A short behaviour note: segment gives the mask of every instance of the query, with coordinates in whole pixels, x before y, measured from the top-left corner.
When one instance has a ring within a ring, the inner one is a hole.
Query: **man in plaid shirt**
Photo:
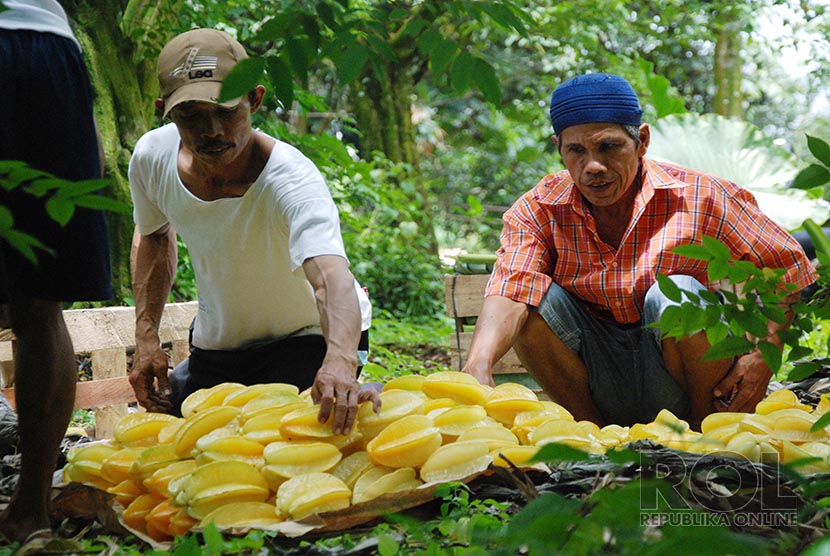
[[[571,411],[576,419],[588,419],[598,424],[648,422],[664,407],[697,427],[704,416],[716,410],[751,411],[764,395],[772,373],[757,350],[735,359],[702,362],[701,357],[710,347],[703,332],[678,340],[661,338],[660,331],[645,325],[658,321],[663,310],[672,304],[655,285],[658,272],[667,275],[685,291],[716,288],[708,279],[706,263],[671,253],[675,246],[702,242],[703,235],[717,238],[729,248],[734,259],[748,260],[760,267],[788,269],[784,279],[802,289],[815,281],[815,270],[796,240],[760,211],[752,194],[733,183],[698,171],[645,159],[650,139],[649,125],[641,123],[642,111],[636,94],[626,80],[610,74],[587,74],[565,81],[552,95],[550,113],[557,146],[567,170],[547,176],[506,211],[497,262],[491,276],[464,371],[492,385],[492,367],[512,346],[528,371],[551,397]],[[770,321],[768,340],[780,346],[779,324]]]

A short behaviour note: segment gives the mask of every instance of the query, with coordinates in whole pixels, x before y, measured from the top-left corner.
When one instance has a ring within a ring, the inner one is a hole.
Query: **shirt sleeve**
[[[286,210],[286,219],[289,231],[289,250],[292,272],[300,267],[306,259],[322,255],[337,255],[347,259],[339,225],[339,216],[335,205],[331,198],[308,200],[294,204]]]
[[[529,195],[525,195],[503,216],[504,224],[501,236],[501,246],[497,252],[497,260],[485,291],[485,296],[503,296],[535,307],[539,305],[552,282],[552,273],[556,255],[552,240],[545,235],[555,229],[553,219],[543,217],[541,207]]]
[[[168,222],[168,218],[161,210],[151,195],[148,185],[148,177],[150,173],[142,169],[141,150],[139,143],[129,164],[128,173],[129,183],[134,207],[133,212],[134,221],[141,235],[148,235],[156,231]]]
[[[720,238],[732,252],[735,258],[752,262],[761,268],[786,269],[787,271],[783,278],[784,282],[795,284],[799,290],[808,286],[816,280],[817,276],[815,269],[794,237],[761,211],[752,193],[728,182],[724,188],[722,224]]]

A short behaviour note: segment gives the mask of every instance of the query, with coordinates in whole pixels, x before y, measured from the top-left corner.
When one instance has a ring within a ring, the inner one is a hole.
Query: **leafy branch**
[[[126,213],[130,211],[130,207],[118,201],[94,193],[109,185],[109,180],[103,179],[85,180],[76,182],[60,179],[46,172],[29,167],[25,162],[18,161],[0,160],[0,188],[7,192],[18,190],[35,197],[45,199],[45,209],[50,218],[63,227],[70,221],[77,207]],[[51,250],[36,238],[15,228],[15,220],[12,211],[6,206],[0,205],[0,236],[30,261],[37,265],[37,250],[51,254]]]
[[[678,246],[673,252],[693,259],[706,261],[710,282],[725,280],[731,285],[716,292],[710,291],[691,292],[681,289],[665,275],[660,274],[657,278],[661,292],[668,298],[678,304],[667,308],[658,322],[653,325],[661,330],[664,337],[677,338],[704,332],[711,346],[702,359],[706,361],[722,359],[743,355],[757,349],[773,372],[779,371],[783,362],[782,350],[767,340],[769,320],[782,325],[787,322],[785,299],[797,289],[794,284],[784,282],[785,269],[759,268],[752,262],[732,260],[728,248],[716,238],[704,236],[701,244]],[[795,367],[788,377],[789,380],[799,380],[811,374],[825,361],[803,361],[814,353],[812,349],[801,344],[802,337],[813,329],[814,320],[830,317],[830,305],[826,294],[830,280],[830,243],[816,224],[808,220],[804,225],[810,235],[817,234],[815,242],[821,265],[817,291],[810,297],[797,302],[791,308],[794,314],[791,327],[777,333],[783,343],[791,348],[787,358]],[[822,243],[817,236],[825,238]]]
[[[483,53],[475,53],[462,41],[456,40],[438,20],[443,13],[465,14],[481,22],[487,22],[525,37],[529,36],[527,24],[533,20],[514,2],[471,2],[460,0],[445,0],[434,5],[428,4],[411,9],[400,7],[376,10],[375,16],[389,24],[389,28],[366,24],[360,11],[349,10],[337,2],[320,1],[312,8],[300,8],[284,11],[261,24],[253,39],[254,44],[266,46],[263,56],[245,59],[235,66],[224,82],[220,100],[227,100],[241,96],[258,84],[264,71],[268,74],[277,96],[285,108],[290,107],[296,96],[295,84],[307,88],[309,75],[316,64],[329,63],[335,67],[340,85],[349,85],[366,73],[374,72],[381,84],[386,79],[382,64],[403,64],[396,49],[403,39],[415,46],[434,75],[446,75],[456,93],[461,94],[475,86],[487,101],[497,106],[501,103],[502,93],[495,69]]]
[[[797,174],[791,186],[800,189],[811,189],[817,187],[823,187],[827,190],[830,190],[830,145],[826,142],[819,138],[807,135],[807,141],[809,150],[818,161],[818,163],[812,163]]]

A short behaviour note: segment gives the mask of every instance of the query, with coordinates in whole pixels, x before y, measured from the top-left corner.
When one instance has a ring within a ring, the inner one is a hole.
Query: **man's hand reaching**
[[[744,412],[754,412],[756,406],[765,396],[772,373],[760,353],[756,351],[739,357],[724,379],[714,388],[715,411]]]
[[[139,404],[148,411],[164,413],[169,413],[173,407],[170,397],[172,392],[168,380],[168,357],[160,347],[154,350],[141,350],[137,349],[129,376],[129,380]]]
[[[354,377],[352,372],[337,374],[323,368],[317,373],[311,392],[312,401],[320,406],[318,421],[322,423],[328,420],[334,408],[334,415],[332,429],[335,434],[347,434],[351,431],[357,416],[358,405],[366,401],[371,401],[376,414],[380,411],[381,402],[377,391],[370,388],[362,388]]]

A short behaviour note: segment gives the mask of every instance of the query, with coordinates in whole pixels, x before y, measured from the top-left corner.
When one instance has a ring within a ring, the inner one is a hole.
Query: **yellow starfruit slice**
[[[440,432],[428,417],[421,415],[409,415],[394,422],[389,425],[367,444],[366,449],[370,460],[377,465],[395,468],[412,467],[417,467],[423,464],[442,443],[442,437]]]

